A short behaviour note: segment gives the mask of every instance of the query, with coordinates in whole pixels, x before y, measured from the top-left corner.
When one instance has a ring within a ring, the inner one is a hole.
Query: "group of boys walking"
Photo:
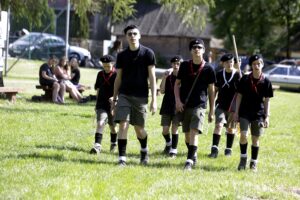
[[[165,73],[160,86],[160,90],[164,95],[160,112],[162,131],[166,144],[163,152],[173,158],[177,156],[178,134],[178,127],[182,125],[182,131],[185,135],[185,140],[187,148],[187,159],[184,166],[184,170],[191,170],[196,165],[197,159],[198,138],[203,132],[204,120],[208,101],[208,122],[212,122],[215,116],[215,125],[211,150],[209,157],[217,158],[219,151],[219,145],[222,129],[225,125],[227,138],[225,152],[225,156],[231,156],[237,121],[240,123],[240,145],[241,155],[238,170],[245,170],[247,162],[247,145],[248,127],[250,127],[252,139],[250,168],[256,171],[259,146],[259,138],[269,124],[270,108],[269,98],[274,96],[271,83],[262,73],[263,61],[262,56],[256,55],[250,56],[249,63],[253,71],[247,75],[241,76],[238,64],[234,67],[234,59],[232,54],[225,54],[221,59],[224,68],[216,74],[211,65],[204,60],[205,46],[201,39],[194,39],[188,44],[192,59],[183,62],[181,56],[174,56],[171,60],[172,69]],[[134,25],[125,27],[124,32],[129,46],[117,55],[115,70],[113,66],[114,58],[108,54],[101,58],[105,70],[98,72],[95,88],[97,92],[96,112],[97,116],[97,129],[95,135],[95,143],[90,153],[99,153],[101,149],[101,143],[104,126],[108,122],[111,133],[111,152],[118,146],[119,156],[119,166],[126,166],[127,133],[130,124],[133,126],[141,146],[140,151],[140,164],[147,164],[149,160],[149,154],[145,124],[148,100],[148,79],[150,84],[151,98],[150,111],[154,114],[157,109],[155,67],[155,56],[152,50],[138,43],[141,37],[138,27]],[[117,134],[115,123],[119,123],[119,129]]]

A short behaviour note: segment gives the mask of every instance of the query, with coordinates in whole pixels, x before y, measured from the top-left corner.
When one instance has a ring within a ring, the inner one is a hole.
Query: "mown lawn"
[[[146,128],[149,134],[150,164],[146,166],[139,166],[139,143],[131,127],[127,149],[128,157],[128,164],[125,168],[121,168],[116,165],[118,158],[117,153],[109,153],[109,130],[105,130],[103,144],[103,150],[100,156],[95,156],[88,153],[93,143],[95,126],[94,101],[84,105],[79,105],[67,98],[67,104],[62,106],[44,102],[36,103],[30,100],[32,95],[41,94],[42,91],[34,89],[38,82],[38,69],[41,62],[35,62],[23,60],[15,66],[4,81],[6,86],[15,86],[25,88],[24,92],[18,95],[17,103],[13,105],[4,99],[0,99],[0,199],[300,199],[300,121],[300,111],[299,94],[277,90],[271,102],[271,125],[261,139],[261,147],[259,156],[258,173],[253,173],[249,169],[242,172],[236,171],[239,160],[239,146],[237,137],[234,144],[233,155],[230,159],[223,155],[226,137],[222,136],[220,156],[216,159],[207,158],[210,148],[212,136],[213,126],[206,123],[206,134],[200,137],[198,154],[199,162],[196,168],[189,173],[183,171],[183,167],[186,156],[186,149],[184,141],[184,136],[180,133],[179,144],[179,156],[175,159],[170,159],[161,155],[164,145],[164,141],[161,135],[160,114],[149,115]],[[97,71],[93,69],[82,69],[82,83],[93,86]],[[157,97],[160,105],[162,96]],[[91,89],[86,95],[94,93]]]

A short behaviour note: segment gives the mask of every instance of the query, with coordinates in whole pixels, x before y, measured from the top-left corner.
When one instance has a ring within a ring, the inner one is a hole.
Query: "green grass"
[[[25,88],[26,90],[18,95],[17,103],[13,105],[4,99],[0,99],[0,199],[300,199],[300,193],[300,134],[300,112],[299,93],[291,93],[278,90],[271,102],[271,125],[261,139],[261,147],[259,157],[258,172],[254,173],[249,170],[238,172],[236,168],[239,161],[239,148],[238,139],[235,140],[232,158],[226,158],[223,154],[225,142],[225,136],[221,138],[221,146],[220,156],[216,159],[207,158],[211,144],[213,125],[206,125],[206,134],[200,136],[198,153],[199,163],[195,169],[189,173],[183,172],[183,167],[186,156],[186,149],[184,141],[184,135],[180,132],[179,145],[179,156],[175,159],[169,159],[160,154],[164,146],[164,141],[161,135],[160,115],[149,115],[146,128],[149,135],[150,162],[149,166],[139,166],[139,144],[131,127],[129,131],[129,139],[127,148],[128,158],[128,166],[122,169],[116,165],[118,157],[117,153],[109,153],[109,131],[105,128],[103,143],[103,151],[99,157],[88,154],[93,142],[95,128],[94,101],[84,105],[79,105],[67,98],[67,104],[63,106],[56,105],[49,103],[35,103],[30,101],[31,96],[43,92],[34,88],[38,82],[38,69],[41,63],[23,60],[5,78],[5,85]],[[82,69],[82,83],[93,86],[97,71],[92,69]],[[162,96],[158,96],[159,106]],[[93,89],[87,93],[93,93]]]

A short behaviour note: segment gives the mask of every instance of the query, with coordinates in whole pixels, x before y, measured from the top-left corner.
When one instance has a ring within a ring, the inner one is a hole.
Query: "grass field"
[[[129,131],[128,152],[128,164],[125,168],[121,168],[116,165],[118,157],[116,153],[109,153],[109,131],[105,130],[103,142],[103,150],[100,156],[95,156],[88,153],[93,144],[95,127],[94,102],[83,105],[79,105],[67,98],[67,104],[62,106],[44,102],[36,103],[31,101],[31,96],[41,94],[42,91],[34,89],[38,82],[38,69],[41,63],[23,60],[12,69],[4,80],[6,86],[14,86],[24,88],[24,92],[18,94],[17,103],[13,105],[4,99],[0,99],[0,199],[248,199],[300,199],[300,112],[299,93],[293,93],[277,90],[271,102],[271,124],[261,139],[261,146],[257,173],[253,173],[248,169],[242,172],[236,171],[239,160],[239,150],[238,137],[235,141],[232,158],[227,158],[223,154],[225,143],[225,137],[221,137],[220,148],[220,156],[216,159],[207,158],[211,145],[213,125],[205,125],[206,134],[200,136],[198,154],[199,162],[192,172],[184,172],[183,167],[187,152],[184,141],[184,135],[180,134],[178,150],[179,154],[176,159],[170,159],[160,154],[164,147],[164,141],[161,135],[160,114],[149,115],[146,128],[149,135],[150,164],[146,166],[139,166],[139,143],[131,127]],[[93,69],[82,69],[82,83],[93,86],[97,71]],[[159,106],[163,96],[158,96]],[[94,93],[91,89],[86,95]]]

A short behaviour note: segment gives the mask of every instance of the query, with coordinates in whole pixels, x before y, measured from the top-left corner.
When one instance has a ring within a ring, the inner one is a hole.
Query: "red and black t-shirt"
[[[217,82],[216,80],[215,86],[218,88],[218,96],[216,102],[216,106],[217,104],[219,109],[220,108],[227,111],[229,108],[235,94],[237,90],[237,86],[239,82],[240,78],[239,72],[235,71],[228,73],[224,70],[220,70],[222,71],[217,72],[216,77]]]
[[[174,85],[176,80],[176,76],[172,74],[167,77],[165,83],[165,93],[163,98],[162,105],[160,110],[160,114],[163,115],[163,114],[170,115],[175,115],[176,108],[175,107],[175,100],[174,89]]]
[[[177,79],[181,80],[180,93],[180,98],[183,104],[184,102],[185,104],[186,99],[196,77],[200,70],[200,74],[193,90],[190,96],[186,105],[185,106],[190,108],[199,107],[206,108],[207,103],[208,85],[216,82],[215,72],[212,67],[209,63],[205,63],[205,64],[202,69],[201,69],[199,64],[193,64],[192,61],[185,61],[181,63],[177,77]]]
[[[148,97],[148,66],[157,64],[156,63],[154,52],[150,49],[142,45],[140,45],[138,50],[132,51],[128,48],[118,54],[117,58],[116,67],[118,69],[122,69],[121,85],[119,91],[120,94],[123,94],[138,97]]]
[[[105,73],[104,69],[103,71],[100,71],[97,75],[95,86],[95,90],[99,90],[97,98],[96,107],[96,109],[104,109],[108,111],[110,110],[110,107],[109,98],[113,96],[114,87],[114,83],[116,76],[116,74],[115,70],[113,70],[109,73]]]
[[[242,96],[242,98],[239,111],[239,116],[247,119],[251,121],[258,120],[262,120],[260,119],[265,118],[264,107],[264,98],[269,98],[273,97],[273,94],[272,85],[268,78],[263,76],[263,73],[259,79],[255,79],[252,74],[246,75],[244,75],[241,79],[238,85],[238,91]]]

